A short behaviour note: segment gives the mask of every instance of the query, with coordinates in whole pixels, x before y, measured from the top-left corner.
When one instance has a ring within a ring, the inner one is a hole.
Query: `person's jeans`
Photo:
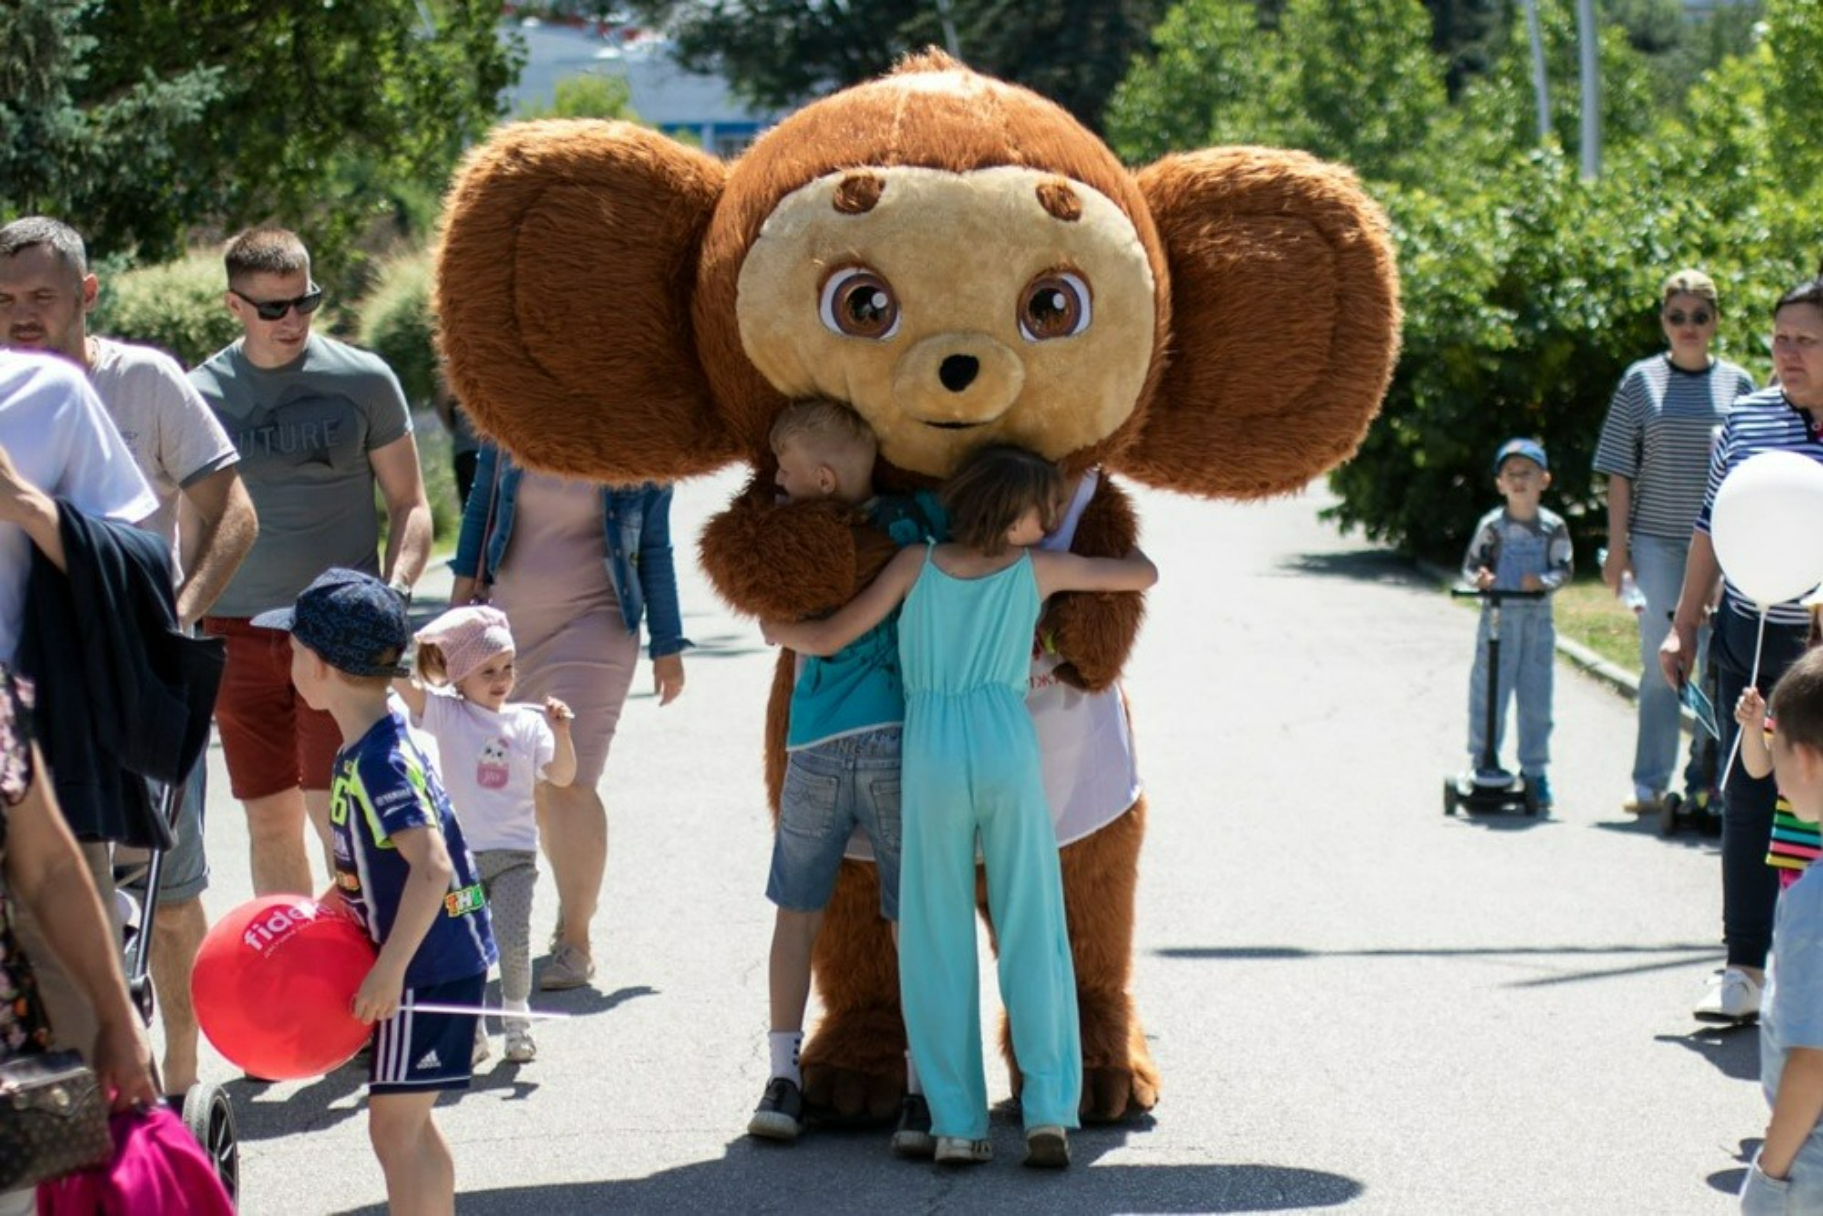
[[[1504,736],[1508,700],[1516,697],[1518,708],[1518,752],[1520,772],[1531,777],[1543,774],[1548,763],[1552,713],[1555,634],[1551,605],[1549,601],[1509,601],[1501,605],[1500,650],[1493,746],[1496,765]],[[1490,609],[1484,608],[1479,622],[1476,653],[1469,690],[1469,746],[1471,766],[1482,768],[1486,741],[1486,711]]]
[[[1638,686],[1636,750],[1631,779],[1638,793],[1664,794],[1670,787],[1680,745],[1681,708],[1679,694],[1660,674],[1658,651],[1669,632],[1671,615],[1681,594],[1689,542],[1635,535],[1630,541],[1630,559],[1637,584],[1645,596],[1646,606],[1638,616],[1639,651],[1642,675]],[[1699,679],[1702,670],[1700,653],[1691,678]]]
[[[1774,778],[1752,778],[1736,758],[1725,774],[1722,846],[1723,916],[1728,965],[1763,969],[1771,942],[1774,913],[1779,889],[1776,871],[1765,863],[1777,794]],[[1752,677],[1759,618],[1745,616],[1725,606],[1716,614],[1711,641],[1718,669],[1717,719],[1722,729],[1721,756],[1732,757],[1739,728],[1733,709]],[[1765,695],[1805,649],[1807,626],[1768,623],[1765,627],[1757,680],[1751,682]]]

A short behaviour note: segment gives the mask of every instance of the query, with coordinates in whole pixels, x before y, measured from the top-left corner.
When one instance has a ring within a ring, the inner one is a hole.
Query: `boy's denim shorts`
[[[901,727],[891,726],[836,738],[789,753],[766,897],[781,908],[803,912],[821,911],[830,899],[849,838],[858,825],[867,835],[874,849],[881,892],[881,915],[888,920],[897,920],[901,840]]]

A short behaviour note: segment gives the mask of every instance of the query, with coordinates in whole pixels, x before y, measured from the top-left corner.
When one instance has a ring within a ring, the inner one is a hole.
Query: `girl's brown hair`
[[[417,642],[412,669],[422,683],[431,685],[442,686],[449,682],[446,656],[436,644],[428,642]]]
[[[1026,449],[1006,444],[994,444],[981,448],[967,458],[939,493],[950,518],[951,540],[989,556],[997,556],[1007,549],[1007,533],[1027,511],[1036,508],[1047,533],[1057,524],[1065,484],[1057,465]]]

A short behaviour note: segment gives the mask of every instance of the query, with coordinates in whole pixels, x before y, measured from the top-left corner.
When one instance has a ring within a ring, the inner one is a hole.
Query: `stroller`
[[[133,902],[133,916],[122,918],[126,923],[123,966],[130,996],[149,1029],[154,1013],[154,993],[149,974],[152,924],[157,911],[164,860],[163,851],[151,850],[116,863],[116,889]],[[221,1086],[199,1082],[184,1094],[180,1114],[182,1121],[204,1150],[231,1200],[238,1200],[239,1161],[236,1125],[230,1098]],[[186,786],[181,783],[160,786],[157,811],[174,831]]]

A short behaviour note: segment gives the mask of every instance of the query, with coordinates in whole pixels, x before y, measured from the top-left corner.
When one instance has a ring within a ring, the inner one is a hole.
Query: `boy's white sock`
[[[799,1062],[799,1051],[803,1036],[802,1031],[772,1031],[768,1036],[772,1077],[783,1077],[801,1086],[802,1080]]]
[[[915,1063],[909,1050],[905,1054],[907,1089],[908,1094],[923,1094],[921,1082],[916,1069]]]
[[[529,1012],[529,1002],[525,1000],[503,1000],[503,1014],[525,1014]]]

